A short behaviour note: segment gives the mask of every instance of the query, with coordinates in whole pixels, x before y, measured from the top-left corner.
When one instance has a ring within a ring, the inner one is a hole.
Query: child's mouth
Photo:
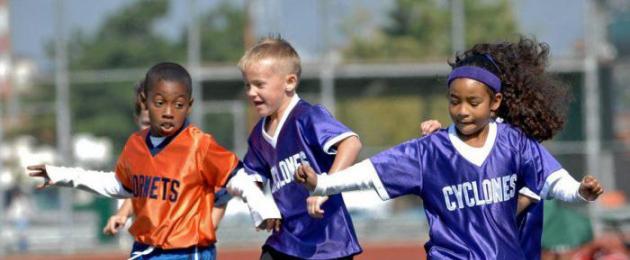
[[[174,127],[175,126],[171,123],[162,123],[160,126],[163,131],[167,132],[171,131]]]

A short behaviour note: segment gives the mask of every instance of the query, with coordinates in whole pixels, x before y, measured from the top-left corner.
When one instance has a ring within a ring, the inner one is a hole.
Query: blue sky
[[[326,1],[322,0],[266,0],[264,1],[255,1],[253,12],[259,25],[256,29],[261,36],[269,32],[278,31],[292,42],[307,60],[316,58],[324,47],[322,39],[324,28],[334,28],[342,25],[345,18],[357,12],[363,12],[372,18],[364,25],[367,29],[385,21],[386,11],[391,5],[393,1],[371,0]],[[552,55],[561,56],[571,55],[573,47],[582,38],[583,14],[582,8],[584,1],[564,0],[528,0],[530,1],[513,1],[514,11],[522,33],[535,36],[540,40],[548,42],[552,49]],[[45,45],[53,39],[55,34],[55,24],[54,15],[56,0],[20,0],[10,2],[10,21],[13,52],[17,55],[34,59],[44,70],[49,69],[52,63],[45,54]],[[129,2],[129,0],[64,0],[64,16],[68,32],[79,30],[89,33],[99,27],[107,16]],[[158,26],[165,35],[174,37],[184,28],[188,18],[188,0],[172,1],[171,14]],[[332,45],[342,44],[344,37],[338,30],[328,30]],[[200,10],[204,10],[216,4],[217,0],[196,0]],[[326,21],[319,18],[325,7],[328,11]],[[239,3],[243,1],[233,1]]]

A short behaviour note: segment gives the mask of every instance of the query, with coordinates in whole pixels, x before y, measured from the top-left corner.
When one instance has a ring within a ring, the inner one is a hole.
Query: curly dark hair
[[[485,43],[477,44],[470,49],[456,55],[454,62],[449,62],[452,68],[463,66],[475,66],[484,68],[495,74],[501,79],[503,100],[495,116],[500,117],[512,125],[520,129],[529,136],[540,142],[550,139],[565,125],[568,105],[572,98],[567,85],[545,72],[549,54],[549,44],[521,36],[518,42]]]

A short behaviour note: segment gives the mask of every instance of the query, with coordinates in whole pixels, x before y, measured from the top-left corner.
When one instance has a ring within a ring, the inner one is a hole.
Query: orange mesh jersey
[[[158,153],[152,155],[145,140],[149,130],[137,132],[130,136],[119,158],[116,168],[116,175],[126,189],[133,193],[132,202],[136,219],[129,230],[138,242],[164,249],[185,248],[192,246],[207,246],[213,244],[216,240],[211,214],[214,202],[214,187],[224,186],[230,174],[240,163],[236,155],[217,144],[213,138],[196,127],[188,125]]]

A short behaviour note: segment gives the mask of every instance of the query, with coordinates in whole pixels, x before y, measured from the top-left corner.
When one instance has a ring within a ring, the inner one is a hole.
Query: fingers
[[[426,121],[421,124],[421,135],[426,135],[430,133],[430,124]]]
[[[325,211],[321,209],[321,205],[326,201],[327,201],[328,197],[311,197],[307,198],[307,210],[309,215],[314,218],[323,218]]]
[[[33,165],[27,166],[27,170],[37,171],[41,171],[45,170],[45,165],[43,164],[36,164],[38,165]]]
[[[295,175],[295,179],[298,183],[302,184],[306,182],[306,175],[303,168],[303,165],[300,165],[297,169]]]
[[[46,183],[44,183],[36,185],[36,189],[40,190],[45,188],[47,186]]]
[[[120,229],[121,228],[125,225],[127,218],[122,216],[118,216],[117,215],[110,217],[110,218],[107,224],[104,228],[103,233],[107,235],[116,235]]]
[[[604,188],[603,187],[595,177],[591,176],[585,176],[582,180],[582,184],[580,184],[584,187],[583,189],[585,194],[584,194],[586,199],[592,201],[597,199],[604,192]]]
[[[279,231],[281,226],[281,219],[265,219],[257,228],[256,226],[256,231],[259,231],[264,230],[268,232],[277,231]]]
[[[47,172],[46,171],[46,166],[43,164],[40,164],[36,165],[31,165],[26,167],[28,175],[31,177],[39,177],[44,178],[44,183],[37,185],[36,184],[36,189],[43,189],[51,185],[52,185],[52,183],[48,176]]]
[[[267,225],[268,226],[270,221],[272,220],[270,219],[265,219],[260,225],[256,227],[256,231],[259,231],[264,230],[268,231]]]
[[[441,128],[441,124],[436,120],[429,120],[422,122],[420,127],[421,129],[421,133],[422,135],[426,135],[434,132],[440,128]]]
[[[103,229],[103,233],[106,235],[115,235],[116,233],[117,232],[115,227],[114,226],[113,217],[111,218],[110,218],[108,222],[104,228]]]
[[[117,233],[116,229],[115,229],[109,225],[111,224],[109,222],[103,229],[103,233],[106,235],[115,235]]]
[[[275,231],[278,232],[280,231],[281,223],[281,219],[276,219],[275,224]]]

